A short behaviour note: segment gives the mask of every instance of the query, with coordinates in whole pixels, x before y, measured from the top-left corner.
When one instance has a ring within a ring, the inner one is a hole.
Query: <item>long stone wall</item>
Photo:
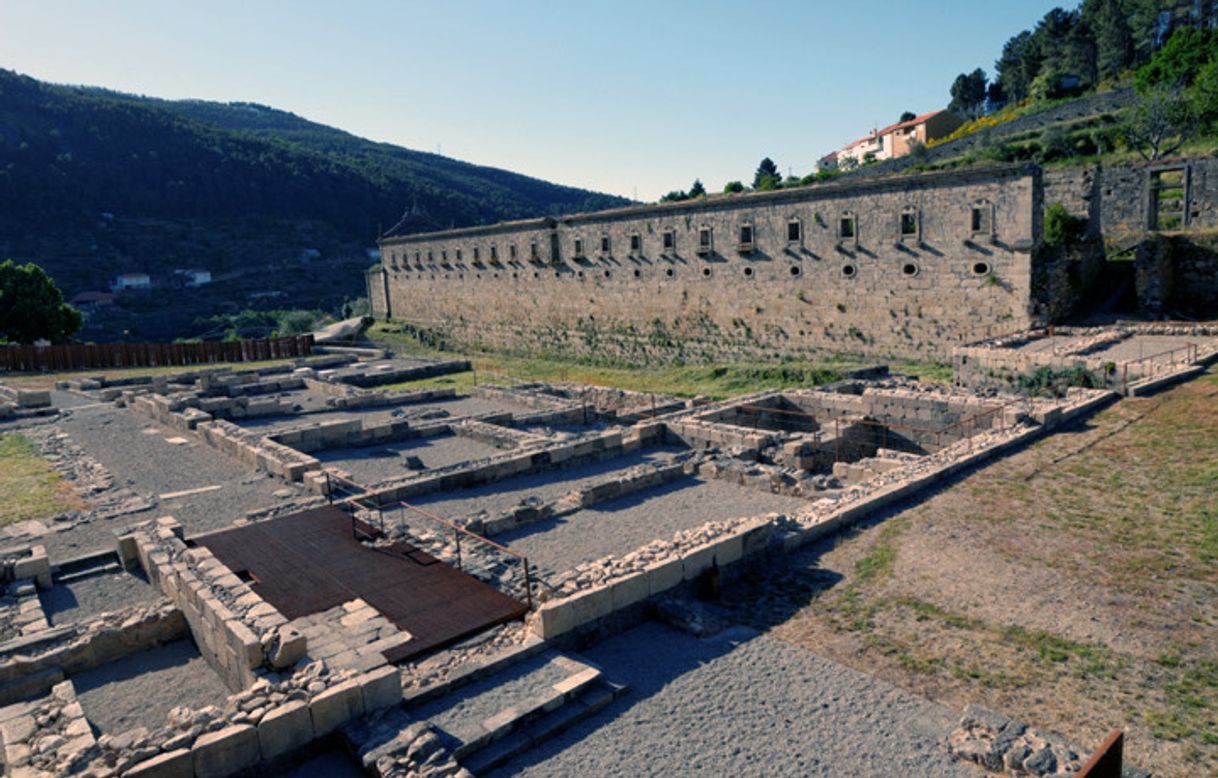
[[[375,314],[433,331],[450,342],[639,358],[709,358],[729,355],[850,351],[872,354],[945,357],[954,343],[1030,326],[1034,250],[1039,238],[1039,170],[1025,165],[845,183],[576,215],[555,219],[383,239],[383,277],[369,279],[370,288],[388,289],[387,301],[373,296]]]

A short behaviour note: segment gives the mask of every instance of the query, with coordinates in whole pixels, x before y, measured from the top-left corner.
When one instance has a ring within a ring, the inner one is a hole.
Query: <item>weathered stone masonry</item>
[[[737,355],[799,354],[820,351],[944,358],[959,344],[1063,320],[1077,304],[1104,261],[1098,235],[1140,234],[1157,228],[1154,189],[1158,181],[1183,180],[1183,228],[1218,227],[1218,161],[1205,159],[1137,167],[1044,170],[1025,164],[880,179],[837,182],[796,189],[637,207],[382,239],[382,268],[369,275],[368,286],[375,316],[399,320],[459,344],[625,357],[699,360]],[[1042,241],[1043,210],[1056,201],[1085,220],[1092,243],[1073,251],[1050,250]]]
[[[1014,330],[1031,325],[1038,312],[1030,305],[1033,253],[1039,236],[1040,170],[1025,165],[848,183],[625,209],[385,239],[381,244],[384,272],[368,278],[375,312],[458,340],[512,348],[539,348],[631,356],[699,357],[825,349],[873,353],[945,355],[949,344],[991,329]]]

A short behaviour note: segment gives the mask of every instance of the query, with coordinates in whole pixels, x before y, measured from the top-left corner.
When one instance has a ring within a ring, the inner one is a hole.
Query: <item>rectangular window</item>
[[[456,252],[456,260],[459,262],[463,261],[462,260],[462,249],[457,249]]]
[[[579,237],[574,240],[574,256],[581,259],[584,255],[583,242]]]
[[[974,235],[983,234],[989,234],[991,231],[991,213],[988,204],[981,206],[976,206],[971,209],[971,231]]]
[[[509,249],[509,256],[511,260],[515,260],[517,256],[517,249],[516,244],[510,244]]]
[[[427,259],[428,263],[434,263],[434,254],[432,250],[427,251]]]
[[[846,240],[856,238],[856,224],[855,217],[851,216],[845,216],[840,219],[839,232],[839,238]]]
[[[672,230],[665,230],[663,233],[663,248],[665,252],[675,252],[675,232]]]
[[[415,263],[417,264],[421,264],[421,252],[416,250],[415,255]]]
[[[474,262],[480,262],[480,247],[473,247],[473,258]]]
[[[602,254],[608,254],[610,251],[610,236],[606,233],[601,236],[600,245],[600,249]]]
[[[538,248],[538,244],[535,242],[530,242],[530,259],[535,260],[539,259]]]
[[[441,253],[441,260],[443,263],[447,263],[448,259],[447,252],[447,250],[442,250]]]
[[[744,224],[740,226],[739,235],[739,246],[741,250],[750,251],[753,247],[753,226],[750,224]]]
[[[492,244],[490,247],[490,257],[492,262],[497,262],[498,260],[497,245]]]
[[[642,248],[642,243],[641,234],[635,233],[630,236],[630,249],[632,254],[637,254],[641,252]]]
[[[918,224],[917,213],[914,211],[906,211],[901,214],[900,221],[900,232],[902,237],[915,237],[918,233]]]
[[[802,242],[802,222],[797,219],[791,219],[787,225],[787,242],[790,244],[797,244]]]
[[[698,254],[710,254],[713,249],[713,237],[711,228],[707,227],[702,227],[699,231],[699,239]]]

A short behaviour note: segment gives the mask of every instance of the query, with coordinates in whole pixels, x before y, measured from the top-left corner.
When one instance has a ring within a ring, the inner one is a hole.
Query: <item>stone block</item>
[[[262,760],[271,760],[307,745],[314,737],[309,705],[302,700],[295,700],[280,706],[267,713],[259,723],[257,729]]]
[[[370,712],[395,705],[402,700],[401,674],[396,666],[388,665],[368,672],[360,680],[365,711]]]
[[[546,640],[550,640],[569,631],[575,627],[574,620],[574,611],[569,607],[566,599],[561,601],[544,603],[538,611],[538,618],[534,624],[534,633]]]
[[[286,625],[278,629],[278,641],[277,645],[268,658],[271,665],[274,669],[281,670],[291,667],[304,657],[307,652],[307,637],[293,627]]]
[[[695,547],[684,553],[681,560],[684,580],[689,581],[695,579],[711,566],[715,556],[716,544],[712,542]]]
[[[656,595],[679,585],[683,579],[683,565],[680,557],[664,562],[655,563],[646,568],[645,572],[648,578],[648,586],[650,595]]]
[[[322,737],[344,725],[353,719],[363,714],[363,702],[360,685],[354,680],[349,680],[328,689],[317,696],[310,703],[310,713],[315,737]]]
[[[199,736],[192,748],[194,774],[200,778],[222,778],[256,765],[260,758],[258,734],[254,726],[247,724],[231,726]]]
[[[126,569],[131,569],[139,564],[139,555],[136,540],[133,535],[120,535],[116,537],[116,551],[121,565]]]
[[[611,611],[617,611],[645,599],[650,595],[649,576],[645,570],[613,581],[610,586],[611,592]]]
[[[195,775],[193,756],[190,749],[183,748],[161,754],[139,763],[122,774],[125,778],[191,778]]]
[[[574,625],[576,627],[586,624],[608,615],[612,612],[613,604],[611,587],[606,586],[596,586],[567,599],[567,606],[572,609]]]

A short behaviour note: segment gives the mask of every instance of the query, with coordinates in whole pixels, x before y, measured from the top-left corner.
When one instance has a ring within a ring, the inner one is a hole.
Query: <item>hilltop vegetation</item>
[[[95,220],[101,212],[157,218],[265,218],[319,220],[370,243],[379,224],[390,227],[411,203],[420,206],[420,227],[442,228],[622,204],[622,199],[544,182],[530,177],[362,139],[272,108],[253,104],[158,100],[89,88],[55,86],[0,69],[0,212],[42,225]]]

